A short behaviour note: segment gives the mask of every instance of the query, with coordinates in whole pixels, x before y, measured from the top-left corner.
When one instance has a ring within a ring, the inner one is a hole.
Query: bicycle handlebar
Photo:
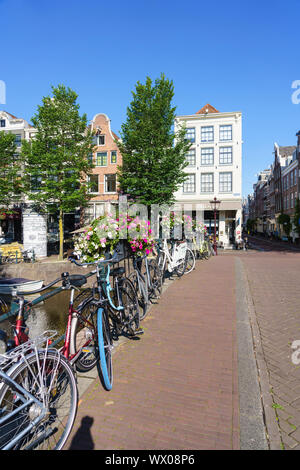
[[[67,258],[70,259],[68,260],[80,267],[83,267],[91,265],[98,265],[108,263],[112,263],[117,262],[117,253],[115,253],[110,259],[98,260],[92,262],[86,263],[81,263],[71,257]]]

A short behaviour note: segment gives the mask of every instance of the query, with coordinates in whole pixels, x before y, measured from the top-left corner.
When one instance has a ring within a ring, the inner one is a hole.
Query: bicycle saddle
[[[110,271],[110,274],[113,276],[117,276],[121,275],[125,273],[125,268],[123,267],[117,267],[119,268],[115,268]]]

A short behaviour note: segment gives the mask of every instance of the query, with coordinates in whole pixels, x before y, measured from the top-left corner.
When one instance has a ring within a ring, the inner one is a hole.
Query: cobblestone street
[[[227,252],[207,261],[198,261],[194,272],[171,283],[157,305],[153,306],[144,322],[145,334],[139,341],[125,341],[116,350],[114,356],[114,386],[112,392],[105,392],[97,378],[81,397],[77,419],[67,449],[84,449],[128,450],[137,449],[300,449],[300,366],[292,363],[292,343],[300,338],[298,281],[300,253],[272,250],[263,253],[258,246],[256,250]]]

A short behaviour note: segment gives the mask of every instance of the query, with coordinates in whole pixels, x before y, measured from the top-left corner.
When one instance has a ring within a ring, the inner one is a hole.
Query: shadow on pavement
[[[93,450],[95,446],[92,437],[91,432],[91,428],[95,419],[89,416],[85,416],[82,420],[79,428],[73,438],[68,450]]]

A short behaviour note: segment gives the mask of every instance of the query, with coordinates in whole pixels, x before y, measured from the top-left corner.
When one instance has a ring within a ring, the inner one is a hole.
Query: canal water
[[[29,336],[32,338],[42,333],[46,330],[56,330],[59,336],[64,334],[67,322],[68,309],[70,293],[69,291],[62,291],[56,295],[37,305],[32,308],[27,320],[26,323],[29,329]],[[0,323],[0,329],[6,331],[9,337],[12,337],[12,327],[14,323],[14,317],[11,317],[10,319]],[[11,296],[2,296],[9,308],[11,300]],[[34,296],[24,296],[27,301],[33,300]]]

